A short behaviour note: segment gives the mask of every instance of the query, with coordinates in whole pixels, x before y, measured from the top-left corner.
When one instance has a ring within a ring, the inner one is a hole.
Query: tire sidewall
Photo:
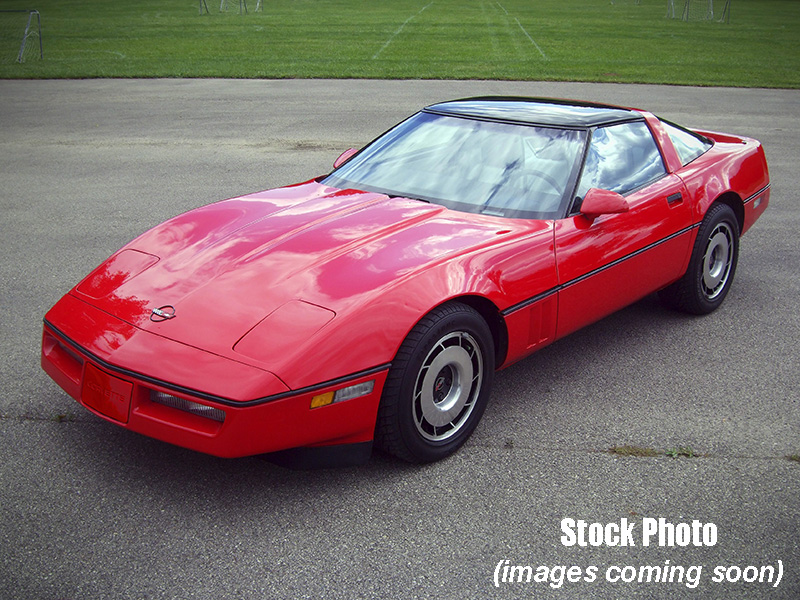
[[[739,250],[739,226],[733,210],[725,204],[718,204],[711,207],[701,225],[691,260],[690,269],[692,276],[692,298],[696,305],[698,313],[705,314],[712,312],[721,305],[728,293],[732,284],[737,267]],[[712,299],[708,298],[704,290],[703,282],[704,268],[704,257],[711,239],[711,235],[721,223],[725,223],[732,232],[731,249],[732,255],[730,269],[723,287],[719,293]]]
[[[457,304],[429,315],[434,318],[434,323],[411,348],[411,357],[402,370],[398,399],[397,424],[402,442],[414,458],[420,462],[430,462],[441,459],[455,452],[470,436],[479,422],[486,407],[491,390],[494,370],[494,348],[491,332],[482,317],[475,311],[465,305]],[[477,342],[483,363],[483,369],[481,387],[473,408],[466,421],[452,437],[441,441],[428,440],[421,435],[417,429],[413,414],[413,399],[417,377],[426,358],[436,342],[449,333],[457,331],[468,333]],[[455,308],[454,313],[447,310]]]

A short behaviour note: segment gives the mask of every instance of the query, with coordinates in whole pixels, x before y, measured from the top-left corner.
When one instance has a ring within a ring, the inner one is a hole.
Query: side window
[[[598,128],[593,131],[576,196],[582,198],[591,187],[615,191],[623,195],[641,187],[665,175],[666,171],[662,158],[650,130],[643,120]]]
[[[684,166],[703,154],[713,146],[712,142],[690,131],[668,122],[662,120],[662,123],[670,138],[678,154],[682,164]]]

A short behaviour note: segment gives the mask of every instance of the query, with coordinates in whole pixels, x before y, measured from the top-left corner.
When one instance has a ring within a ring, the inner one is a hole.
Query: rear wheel
[[[413,328],[399,350],[390,370],[379,409],[376,430],[376,441],[383,450],[410,462],[430,462],[442,459],[456,451],[473,432],[485,409],[491,386],[494,368],[494,347],[491,332],[480,314],[470,307],[460,303],[450,303],[437,308],[427,315]]]
[[[733,281],[738,260],[739,238],[738,223],[732,209],[724,204],[715,204],[710,208],[701,224],[687,271],[681,279],[658,293],[662,301],[669,306],[694,314],[708,314],[720,306],[728,292]]]

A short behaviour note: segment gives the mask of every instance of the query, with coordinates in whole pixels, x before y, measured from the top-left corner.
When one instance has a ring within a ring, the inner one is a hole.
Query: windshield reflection
[[[386,133],[326,178],[322,183],[342,189],[350,188],[424,200],[462,211],[518,218],[557,218],[561,216],[573,186],[586,137],[586,131],[503,123],[445,116],[421,112]]]

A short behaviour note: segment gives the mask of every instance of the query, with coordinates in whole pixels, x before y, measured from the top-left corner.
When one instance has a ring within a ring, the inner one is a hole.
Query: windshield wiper
[[[413,196],[394,194],[396,195],[390,195],[389,198],[392,199],[399,198],[413,200],[426,203],[430,203],[430,201],[425,199],[414,197]]]

